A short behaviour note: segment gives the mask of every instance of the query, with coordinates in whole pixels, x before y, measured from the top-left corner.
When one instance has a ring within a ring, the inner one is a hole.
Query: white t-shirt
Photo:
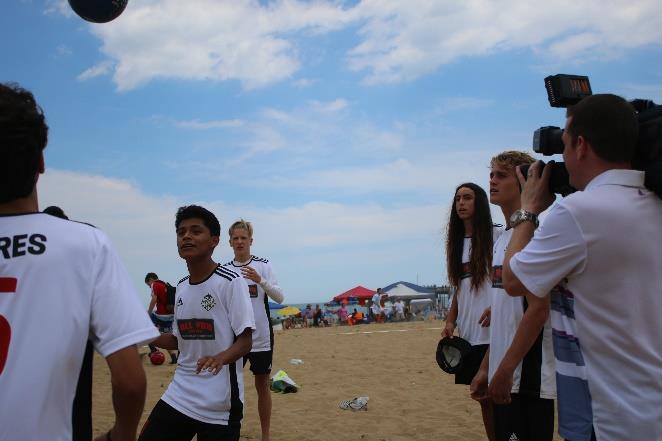
[[[489,327],[481,327],[479,320],[485,309],[489,307],[491,303],[491,281],[488,275],[477,290],[472,289],[471,283],[472,277],[469,266],[471,253],[471,236],[464,239],[462,260],[463,266],[463,273],[460,281],[459,288],[453,297],[453,302],[458,301],[458,309],[457,324],[459,336],[473,345],[489,344]]]
[[[490,381],[510,346],[524,313],[526,302],[524,297],[512,297],[505,292],[502,281],[502,267],[506,249],[512,235],[512,229],[508,229],[494,242],[494,248],[492,278],[492,291],[490,337],[489,366],[488,381]],[[510,393],[518,393],[548,399],[554,399],[556,395],[555,372],[550,320],[548,319],[539,337],[517,367],[513,375],[513,386]]]
[[[400,314],[404,313],[404,303],[400,300],[398,300],[394,305],[397,313]]]
[[[567,350],[557,352],[557,357],[563,359],[557,370],[564,381],[559,383],[560,428],[571,429],[571,424],[585,425],[586,413],[576,407],[571,388],[585,379],[588,385],[597,439],[601,441],[633,439],[662,441],[662,200],[643,187],[644,173],[631,170],[609,170],[594,178],[583,192],[577,192],[561,200],[553,209],[530,243],[510,260],[512,271],[532,294],[542,297],[560,280],[567,279],[566,303],[553,308],[553,312],[563,312],[558,318],[571,316],[575,320],[555,321],[556,333],[574,336],[582,352],[569,355]]]
[[[223,367],[217,375],[204,371],[196,374],[197,361],[204,356],[212,356],[228,349],[246,328],[256,329],[247,284],[240,275],[220,265],[206,280],[192,285],[187,277],[179,282],[176,292],[174,334],[177,338],[180,355],[174,377],[162,398],[165,402],[180,412],[196,420],[208,423],[226,425],[231,421],[241,422],[242,417],[244,388],[243,383],[243,368],[241,359]]]
[[[159,335],[140,301],[132,281],[106,235],[91,225],[65,220],[42,213],[0,217],[0,440],[72,440],[72,406],[87,340],[91,340],[96,350],[104,357],[124,348],[149,342]]]
[[[249,279],[245,279],[249,287],[249,291],[255,319],[256,329],[253,333],[253,343],[251,352],[260,352],[272,350],[274,341],[273,330],[269,317],[268,296],[261,285],[265,283],[258,284]],[[267,259],[252,256],[248,262],[244,263],[233,261],[226,263],[224,266],[241,275],[241,267],[248,266],[252,267],[260,276],[262,281],[266,281],[271,289],[281,291],[271,264]]]

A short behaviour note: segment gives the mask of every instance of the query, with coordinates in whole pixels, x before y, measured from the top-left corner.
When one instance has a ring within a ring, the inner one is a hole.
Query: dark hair
[[[49,206],[43,210],[43,214],[44,213],[57,217],[68,220],[69,219],[68,217],[60,207],[56,206]]]
[[[220,236],[220,223],[213,213],[203,207],[196,205],[191,205],[185,206],[179,208],[176,214],[175,227],[177,229],[183,220],[195,218],[196,219],[201,219],[205,225],[210,231],[211,236]]]
[[[597,94],[585,98],[567,109],[566,116],[572,118],[568,126],[568,133],[571,137],[574,146],[578,136],[582,136],[592,147],[597,156],[608,162],[630,162],[634,156],[638,131],[638,124],[635,109],[624,98],[611,94]]]
[[[492,264],[493,242],[493,227],[487,194],[481,187],[473,183],[463,183],[457,187],[454,193],[449,222],[447,228],[446,254],[448,278],[450,286],[458,290],[463,273],[462,257],[465,233],[464,222],[459,218],[455,206],[455,197],[461,188],[468,188],[474,191],[474,214],[472,218],[473,232],[471,240],[470,270],[472,277],[471,286],[473,290],[477,289],[489,275],[489,270]]]
[[[158,280],[158,278],[157,274],[153,272],[150,272],[146,274],[145,279],[145,283],[147,283],[151,280]]]
[[[32,93],[14,83],[0,84],[0,163],[2,167],[0,174],[0,203],[4,203],[29,196],[33,191],[36,181],[36,176],[39,171],[39,161],[41,153],[46,146],[48,130],[42,110],[37,104]]]

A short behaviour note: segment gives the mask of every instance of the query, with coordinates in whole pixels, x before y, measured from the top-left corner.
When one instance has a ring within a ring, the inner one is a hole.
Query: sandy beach
[[[440,370],[435,361],[434,355],[443,321],[410,322],[286,330],[276,333],[273,373],[282,368],[301,388],[294,394],[273,393],[272,441],[344,441],[398,441],[413,440],[476,441],[485,439],[479,406],[468,397],[468,386],[455,385],[453,377]],[[97,355],[95,361],[93,426],[95,436],[107,430],[114,420],[111,400],[109,374],[104,360]],[[143,422],[166,388],[174,372],[174,367],[169,365],[153,366],[145,356],[144,364],[148,379],[148,390]],[[260,440],[260,431],[252,373],[245,368],[245,410],[241,440]],[[358,396],[369,396],[368,410],[355,412],[339,409],[338,402]],[[301,359],[305,363],[298,365],[290,364],[289,359]]]

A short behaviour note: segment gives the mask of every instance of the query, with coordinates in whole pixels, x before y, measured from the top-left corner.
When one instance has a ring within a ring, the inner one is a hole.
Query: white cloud
[[[114,63],[113,78],[119,90],[133,89],[156,78],[220,81],[237,80],[247,89],[263,87],[288,79],[301,69],[303,60],[299,52],[299,42],[307,38],[357,25],[357,42],[347,55],[349,69],[366,73],[365,84],[394,83],[413,80],[460,59],[516,49],[530,49],[545,59],[585,61],[614,57],[623,50],[662,42],[662,11],[656,0],[589,0],[583,1],[559,0],[543,3],[523,0],[446,2],[423,0],[363,0],[354,5],[344,5],[335,1],[315,1],[281,0],[263,4],[256,0],[231,1],[199,0],[188,2],[177,0],[144,0],[130,3],[120,18],[103,25],[90,25],[90,30],[103,41],[101,51]],[[50,0],[46,10],[72,15],[65,2]],[[315,81],[303,78],[292,82],[295,87],[308,87]]]
[[[319,81],[315,79],[301,78],[303,79],[296,80],[292,83],[294,87],[304,89],[302,88],[307,88],[312,86],[318,82]]]
[[[228,204],[223,201],[183,201],[176,197],[148,195],[127,181],[66,171],[49,169],[39,182],[41,206],[58,205],[73,219],[91,223],[105,231],[112,239],[145,301],[148,297],[143,282],[144,274],[151,270],[173,283],[186,274],[185,264],[177,256],[174,233],[174,215],[178,206],[197,202],[217,213],[222,226],[223,238],[214,258],[222,263],[232,257],[224,234],[228,224],[242,216],[256,225],[254,252],[272,259],[289,303],[326,299],[359,283],[374,287],[400,279],[411,280],[419,273],[425,283],[440,283],[441,222],[445,208],[435,204],[394,208],[386,208],[376,204],[347,205],[320,201],[281,208]]]
[[[110,23],[99,26],[90,25],[91,32],[103,40],[102,51],[115,65],[113,79],[119,90],[131,90],[156,78],[169,78],[218,81],[239,80],[246,89],[262,87],[287,79],[300,68],[299,58],[292,34],[300,32],[321,33],[340,28],[352,18],[340,7],[332,3],[318,2],[279,1],[263,6],[256,0],[233,1],[199,0],[188,2],[177,0],[143,0],[139,2],[130,2],[122,16]]]
[[[61,44],[56,47],[56,56],[59,57],[66,57],[72,55],[73,51],[72,50],[69,46],[62,44]]]
[[[365,82],[369,84],[390,83],[409,81],[437,70],[441,66],[454,62],[463,57],[478,56],[511,49],[528,48],[537,51],[541,56],[555,59],[588,61],[611,56],[624,49],[650,44],[659,44],[662,39],[662,10],[656,0],[612,0],[607,2],[600,0],[581,1],[559,0],[545,3],[514,0],[495,2],[488,0],[475,0],[463,2],[432,2],[424,0],[403,2],[399,0],[364,0],[357,7],[356,13],[365,20],[360,30],[362,41],[349,52],[350,69],[368,72]]]
[[[314,111],[325,113],[332,113],[340,111],[344,109],[348,106],[348,102],[343,99],[337,99],[330,102],[310,101],[310,105]]]
[[[239,119],[221,120],[200,121],[196,119],[192,120],[180,121],[174,121],[174,125],[181,128],[200,130],[212,129],[221,128],[235,128],[244,126],[245,122]]]
[[[110,73],[113,66],[112,61],[107,60],[99,63],[92,67],[87,69],[77,76],[78,81],[84,81],[101,76],[106,75]]]

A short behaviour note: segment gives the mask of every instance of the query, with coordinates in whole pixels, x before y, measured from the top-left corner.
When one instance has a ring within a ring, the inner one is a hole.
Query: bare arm
[[[115,424],[111,431],[113,441],[135,441],[138,424],[144,407],[146,388],[146,378],[138,352],[135,346],[130,346],[109,355],[106,359],[111,375],[113,405],[116,417]],[[105,434],[98,438],[105,439]]]
[[[456,323],[458,314],[458,299],[459,291],[456,290],[452,302],[451,307],[446,318],[445,326],[441,333],[442,338],[447,336],[452,337],[454,331],[456,327]]]
[[[246,328],[237,338],[236,340],[228,349],[213,356],[205,356],[198,360],[196,373],[198,373],[206,369],[210,371],[215,375],[220,372],[223,366],[235,361],[249,353],[252,348],[252,328]]]
[[[489,348],[488,348],[479,368],[470,385],[470,394],[471,398],[480,402],[489,400],[488,389],[489,354],[490,352]]]
[[[550,309],[550,302],[549,297],[539,298],[532,294],[527,293],[526,298],[528,305],[509,348],[496,371],[489,385],[488,392],[496,404],[505,404],[509,403],[511,399],[510,394],[513,382],[513,374],[515,370],[524,357],[529,351],[540,334],[549,315]]]
[[[523,296],[530,292],[528,290],[511,270],[510,263],[512,256],[523,249],[533,237],[535,229],[534,223],[528,222],[523,222],[515,227],[505,254],[503,264],[503,278],[504,288],[510,296]]]
[[[168,350],[178,350],[178,342],[176,337],[171,333],[166,333],[162,334],[151,343],[153,345],[160,348]]]
[[[148,314],[151,314],[155,305],[156,305],[157,298],[155,294],[152,291],[150,303],[147,310]]]

